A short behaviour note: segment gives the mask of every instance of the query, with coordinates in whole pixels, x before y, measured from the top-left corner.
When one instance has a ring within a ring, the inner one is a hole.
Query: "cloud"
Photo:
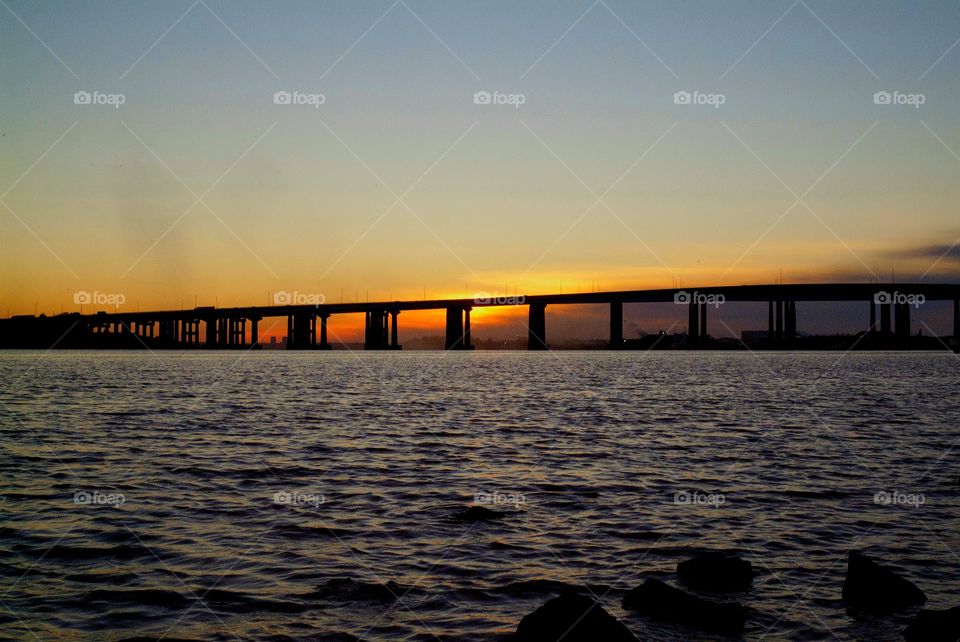
[[[933,244],[916,246],[908,248],[889,251],[884,256],[895,259],[927,259],[935,261],[941,260],[951,262],[960,262],[960,243],[955,243],[951,245],[945,244]]]

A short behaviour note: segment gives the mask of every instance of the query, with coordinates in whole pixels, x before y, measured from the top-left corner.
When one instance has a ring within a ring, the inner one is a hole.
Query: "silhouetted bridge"
[[[862,302],[870,320],[863,328],[878,337],[910,337],[911,308],[921,301],[953,301],[953,338],[960,337],[960,285],[906,283],[885,285],[849,283],[727,286],[690,289],[660,289],[510,297],[300,305],[282,305],[226,308],[204,307],[175,311],[70,313],[53,316],[22,315],[0,320],[0,347],[31,348],[172,348],[238,349],[259,347],[259,322],[270,317],[287,318],[287,349],[330,349],[326,324],[332,315],[364,313],[366,350],[398,349],[398,317],[401,312],[417,310],[446,310],[445,348],[452,350],[472,349],[470,314],[473,308],[512,306],[528,306],[528,350],[542,350],[548,347],[545,311],[548,306],[580,304],[605,304],[610,308],[610,348],[623,348],[623,304],[672,302],[687,307],[687,345],[694,348],[705,344],[708,306],[719,302],[767,302],[768,341],[772,347],[788,347],[797,338],[797,304],[805,302]],[[248,342],[247,323],[251,323]]]

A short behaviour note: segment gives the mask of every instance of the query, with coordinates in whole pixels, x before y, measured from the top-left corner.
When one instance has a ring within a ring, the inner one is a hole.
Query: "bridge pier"
[[[896,324],[895,329],[896,336],[901,339],[905,339],[909,338],[911,331],[910,327],[911,323],[910,314],[910,308],[909,304],[903,303],[897,303],[895,307]]]
[[[215,318],[211,317],[207,317],[205,320],[205,329],[206,337],[204,345],[205,349],[212,349],[216,347],[217,341],[216,324],[217,322]]]
[[[159,322],[160,328],[160,342],[162,347],[167,348],[174,348],[177,344],[177,321],[174,319],[164,319]]]
[[[181,321],[181,343],[189,347],[200,347],[200,319],[186,319]]]
[[[889,303],[882,303],[880,306],[880,333],[885,336],[889,336],[891,332],[891,312]]]
[[[796,320],[796,301],[785,301],[786,310],[785,327],[784,329],[786,341],[793,341],[796,337],[797,333]]]
[[[473,346],[471,342],[470,329],[470,307],[460,306],[448,306],[446,309],[446,323],[445,346],[445,350],[472,350]]]
[[[259,337],[259,325],[260,317],[250,317],[251,325],[251,349],[257,350],[262,349]]]
[[[388,314],[386,310],[373,310],[365,312],[365,337],[364,348],[367,350],[380,350],[389,348],[388,335]]]
[[[545,313],[546,303],[533,302],[529,304],[528,323],[528,350],[549,350],[548,345],[546,342]]]
[[[624,347],[623,336],[623,306],[622,302],[610,302],[610,340],[609,345],[610,349],[621,349]]]
[[[287,316],[287,343],[286,347],[288,350],[311,349],[316,348],[316,312],[298,312]]]
[[[774,303],[772,300],[768,302],[768,330],[767,339],[769,343],[774,339],[775,335],[775,324],[774,307]]]
[[[776,317],[775,338],[781,341],[784,337],[784,300],[778,300],[775,302],[776,312]]]
[[[231,317],[228,322],[228,346],[232,348],[241,348],[245,347],[246,319],[242,317]]]
[[[320,341],[318,348],[322,350],[330,350],[331,348],[328,342],[327,331],[327,322],[330,315],[325,313],[320,315],[320,319],[321,323],[320,328]]]
[[[688,345],[694,345],[699,343],[699,332],[700,328],[699,317],[699,305],[695,302],[691,301],[688,305]]]
[[[877,330],[876,307],[875,301],[870,300],[870,319],[869,334],[876,334]]]
[[[707,327],[707,303],[701,303],[700,306],[699,322],[700,322],[699,336],[701,340],[705,340],[708,336]]]

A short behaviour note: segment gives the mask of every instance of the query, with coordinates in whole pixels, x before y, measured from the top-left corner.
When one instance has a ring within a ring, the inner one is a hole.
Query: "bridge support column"
[[[465,307],[463,312],[464,316],[464,326],[463,349],[470,350],[475,349],[472,343],[471,324],[471,320],[470,318],[472,307]]]
[[[446,308],[445,350],[458,350],[464,348],[463,310],[458,306],[451,306]]]
[[[316,312],[300,312],[288,315],[288,323],[287,346],[287,350],[308,349],[316,348]]]
[[[877,330],[876,305],[874,301],[870,301],[870,322],[869,333],[876,334]]]
[[[390,331],[391,335],[390,342],[390,347],[393,349],[401,349],[398,340],[398,320],[399,310],[392,310],[390,313]]]
[[[699,335],[701,340],[705,340],[708,336],[707,327],[707,303],[700,303],[700,313],[699,317],[700,327]]]
[[[774,307],[774,303],[772,300],[768,302],[768,331],[767,338],[768,342],[773,340],[775,337],[775,326]]]
[[[895,305],[896,317],[896,325],[895,330],[897,338],[907,339],[911,333],[911,328],[910,309],[909,304],[903,303],[899,303]]]
[[[380,350],[388,348],[388,339],[387,312],[384,310],[372,310],[365,313],[365,341],[364,346],[366,350]]]
[[[320,314],[320,341],[318,348],[322,350],[329,350],[330,346],[327,335],[327,321],[330,315],[328,314]]]
[[[260,317],[253,317],[250,319],[251,323],[251,348],[257,350],[262,349],[259,337],[259,325]]]
[[[880,306],[880,331],[882,335],[887,336],[891,333],[891,312],[889,303],[882,303]]]
[[[212,349],[216,347],[217,341],[216,325],[218,321],[214,318],[209,317],[205,319],[206,335],[205,347],[208,349]]]
[[[787,341],[793,341],[796,337],[797,332],[796,323],[796,301],[785,301],[786,308],[785,331],[785,337]]]
[[[537,302],[529,304],[528,333],[528,350],[545,350],[549,349],[546,342],[545,313],[546,304]]]
[[[691,301],[688,306],[688,344],[693,345],[699,343],[699,331],[700,327],[699,320],[699,305],[695,302]]]
[[[609,348],[614,350],[623,348],[623,306],[622,302],[610,302],[610,335]]]
[[[784,301],[780,300],[776,300],[776,319],[775,336],[778,341],[784,338]]]
[[[186,319],[181,321],[182,325],[181,330],[181,343],[186,347],[199,347],[199,320],[195,319]]]

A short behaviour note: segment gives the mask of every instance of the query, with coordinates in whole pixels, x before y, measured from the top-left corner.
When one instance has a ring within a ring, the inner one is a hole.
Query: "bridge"
[[[449,350],[473,350],[470,314],[474,308],[522,306],[528,307],[528,350],[545,350],[549,347],[545,312],[548,306],[587,304],[609,305],[609,348],[614,349],[625,347],[622,329],[624,303],[673,303],[685,306],[687,319],[686,346],[696,348],[706,345],[708,307],[719,302],[766,302],[769,347],[790,347],[797,338],[797,307],[804,302],[863,302],[865,331],[891,346],[895,339],[906,340],[911,334],[911,311],[920,303],[932,301],[953,301],[953,339],[960,339],[960,284],[899,283],[895,284],[829,283],[825,284],[780,284],[658,289],[463,299],[447,299],[305,305],[282,305],[223,308],[201,307],[184,310],[121,312],[99,311],[92,314],[68,313],[52,316],[21,315],[0,320],[0,348],[52,348],[259,349],[259,323],[265,318],[287,318],[286,348],[293,350],[330,349],[327,332],[328,319],[335,314],[365,314],[364,347],[369,350],[400,350],[398,339],[399,314],[408,310],[446,310],[445,348]]]

